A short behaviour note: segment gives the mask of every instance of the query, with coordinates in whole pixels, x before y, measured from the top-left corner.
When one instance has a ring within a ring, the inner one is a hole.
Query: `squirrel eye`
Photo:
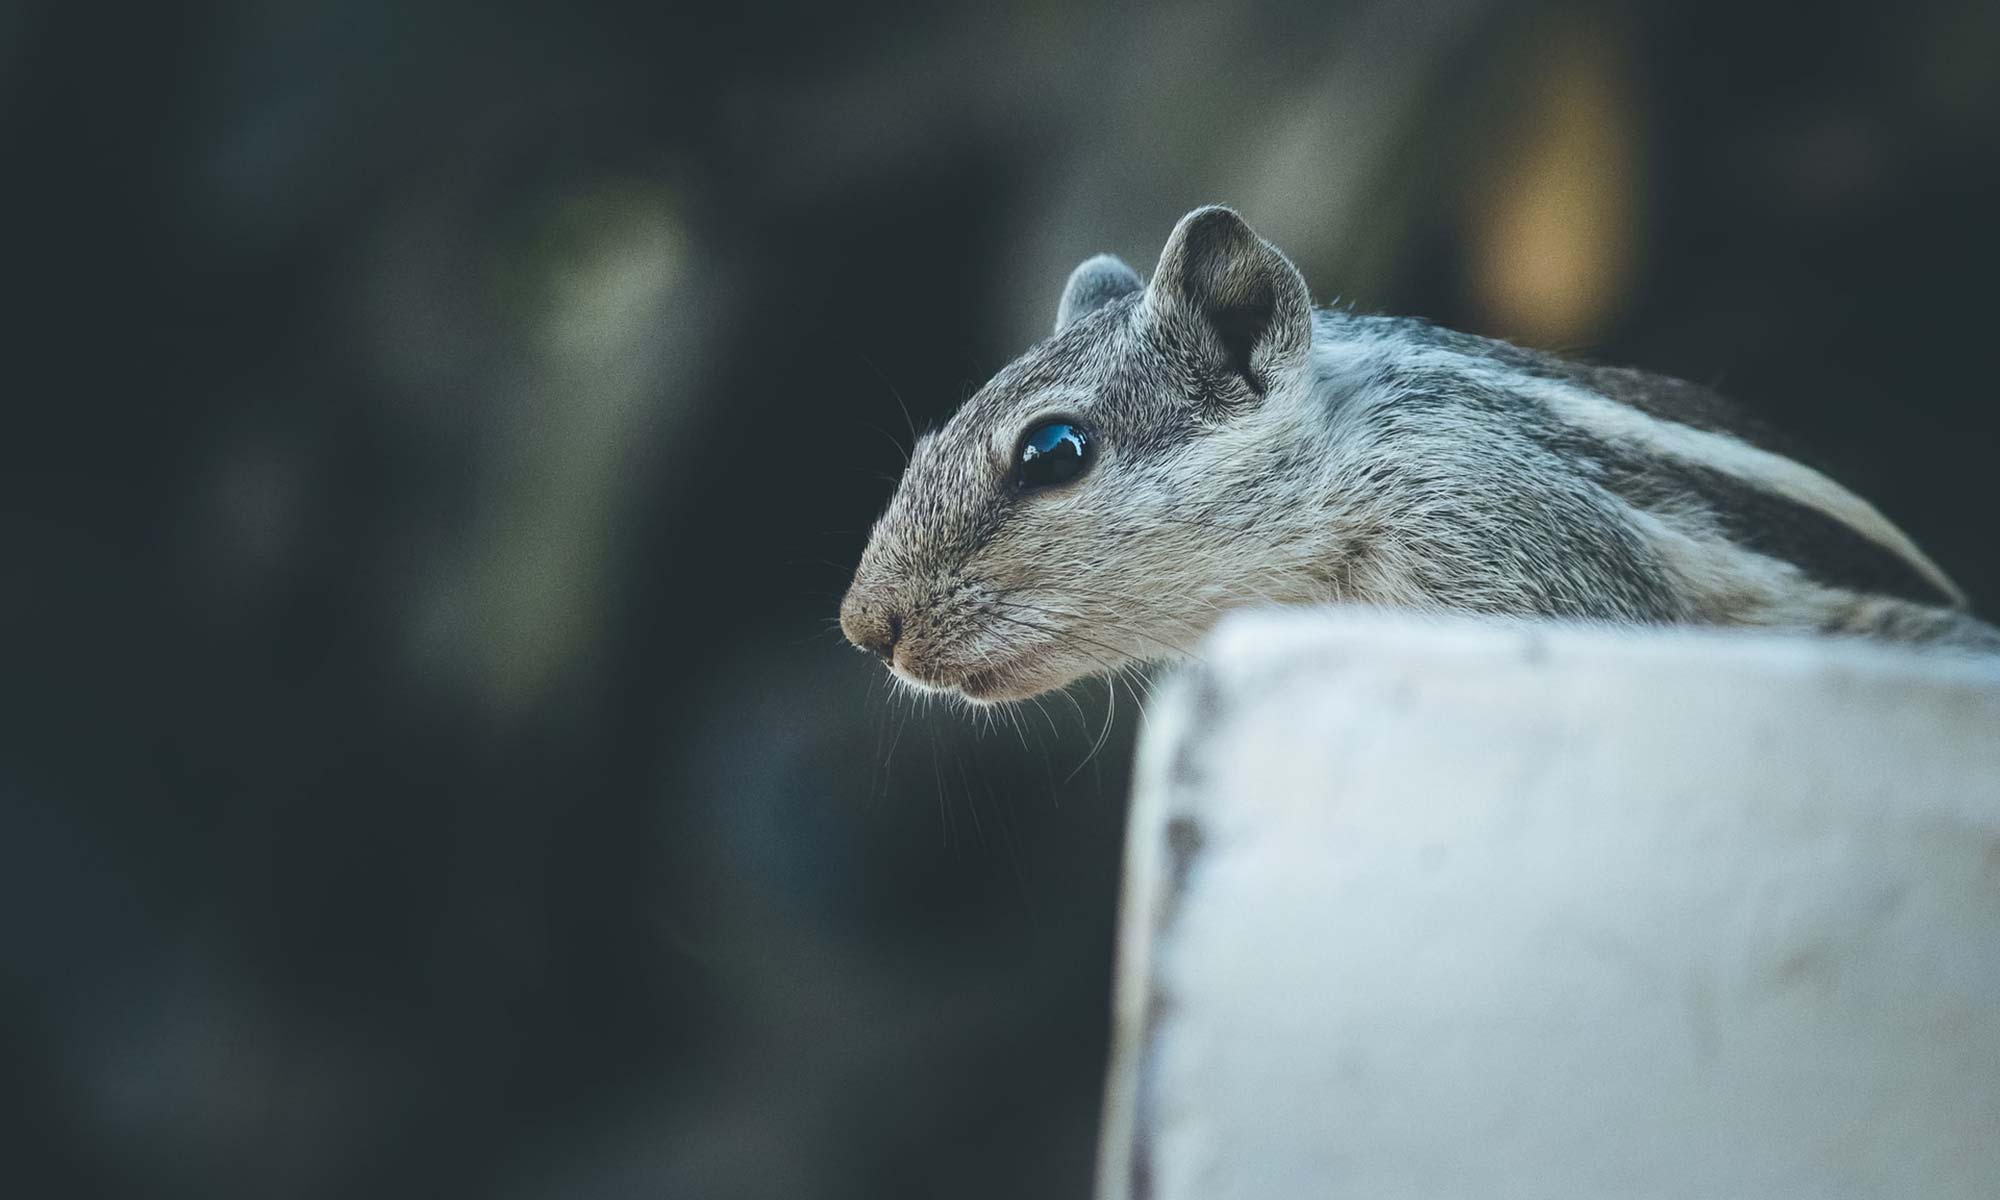
[[[1017,483],[1024,489],[1042,488],[1067,482],[1081,474],[1093,457],[1091,439],[1080,427],[1063,420],[1049,420],[1033,426],[1023,439],[1018,455],[1016,470]]]

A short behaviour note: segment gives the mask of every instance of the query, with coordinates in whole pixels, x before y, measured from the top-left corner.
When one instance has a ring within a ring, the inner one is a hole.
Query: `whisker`
[[[857,355],[881,380],[895,400],[906,421],[912,446],[920,439],[919,435],[910,411],[892,380],[879,366],[863,352],[856,350]],[[907,464],[907,452],[905,458]]]
[[[1084,758],[1064,781],[1064,787],[1093,761],[1108,739],[1109,733],[1116,716],[1116,703],[1115,674],[1106,677],[1109,686],[1107,712],[1104,724],[1088,754]]]

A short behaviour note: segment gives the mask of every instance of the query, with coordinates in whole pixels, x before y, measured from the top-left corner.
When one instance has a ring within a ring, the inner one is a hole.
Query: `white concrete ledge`
[[[1232,619],[1150,714],[1131,826],[1100,1196],[1173,1200],[1312,1197],[1992,1197],[2000,1194],[2000,669],[1859,645],[1764,637],[1396,623],[1378,616],[1288,612]]]

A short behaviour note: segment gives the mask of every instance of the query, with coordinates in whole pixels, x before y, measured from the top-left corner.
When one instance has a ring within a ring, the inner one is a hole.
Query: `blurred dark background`
[[[1814,443],[1993,612],[2000,606],[1990,228],[2000,207],[2000,8],[1990,3],[1507,5],[1480,2],[844,5],[161,3],[110,8],[36,2],[0,8],[8,360],[0,467],[0,922],[5,1191],[11,1196],[1072,1197],[1087,1193],[1105,1042],[1116,872],[1135,698],[1094,685],[995,722],[899,700],[828,620],[915,422],[932,423],[1047,326],[1067,268],[1100,249],[1147,267],[1179,213],[1230,201],[1297,261],[1319,295],[1712,382]]]

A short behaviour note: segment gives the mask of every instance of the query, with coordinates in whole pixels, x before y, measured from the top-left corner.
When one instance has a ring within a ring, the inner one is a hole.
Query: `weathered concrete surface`
[[[1390,623],[1379,617],[1292,612],[1233,619],[1151,713],[1133,816],[1100,1196],[1171,1200],[1308,1197],[1992,1197],[2000,1194],[2000,670],[1870,647],[1762,637]]]

